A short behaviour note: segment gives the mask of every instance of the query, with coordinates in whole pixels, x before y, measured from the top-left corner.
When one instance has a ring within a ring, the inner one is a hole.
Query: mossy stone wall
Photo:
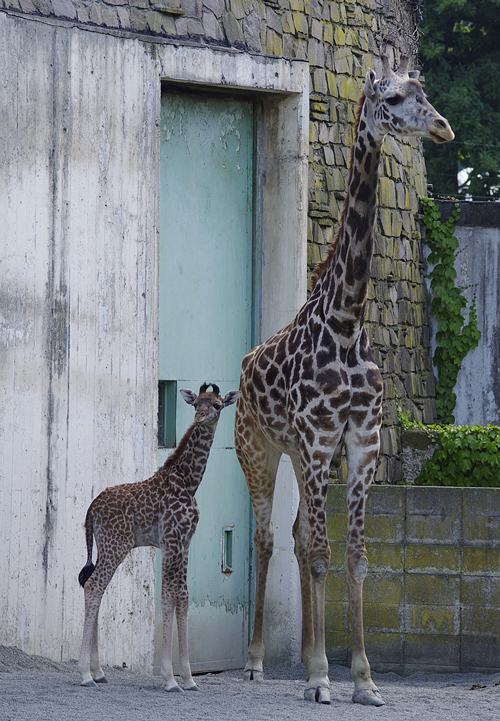
[[[308,257],[309,272],[324,253],[336,231],[344,197],[353,132],[354,111],[368,67],[376,67],[381,50],[398,63],[401,52],[416,57],[416,3],[409,0],[341,0],[43,0],[0,0],[0,10],[74,24],[101,32],[141,36],[145,41],[205,44],[227,47],[229,51],[268,55],[307,60],[310,65],[310,151]],[[384,148],[378,197],[379,213],[366,320],[375,357],[382,371],[385,384],[384,419],[378,480],[391,482],[402,477],[397,428],[397,399],[407,399],[404,406],[413,412],[413,418],[429,423],[435,420],[434,383],[429,352],[429,333],[420,236],[416,220],[418,197],[426,193],[425,172],[421,142],[413,138],[398,143],[389,137]]]

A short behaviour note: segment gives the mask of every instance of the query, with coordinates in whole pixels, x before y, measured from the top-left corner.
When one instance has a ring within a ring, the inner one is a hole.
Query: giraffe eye
[[[403,101],[403,97],[398,95],[394,95],[394,96],[387,97],[386,100],[387,104],[391,106],[395,106],[399,104]]]
[[[214,409],[217,411],[221,410],[222,408],[222,404],[220,403],[215,403],[214,405]]]

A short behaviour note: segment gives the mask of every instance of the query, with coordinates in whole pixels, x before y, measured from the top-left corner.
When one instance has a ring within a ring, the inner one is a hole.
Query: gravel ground
[[[303,698],[305,671],[302,665],[291,668],[266,668],[266,681],[258,683],[243,682],[239,671],[200,675],[195,678],[202,691],[168,694],[164,691],[162,679],[151,675],[134,673],[125,669],[104,668],[110,682],[95,689],[80,688],[76,662],[58,663],[39,657],[27,655],[17,649],[0,646],[0,721],[71,721],[75,720],[96,721],[195,721],[209,719],[216,721],[296,721],[345,721],[370,719],[398,721],[485,721],[500,718],[500,674],[417,674],[404,678],[392,673],[372,674],[387,704],[381,708],[369,708],[351,703],[352,685],[349,669],[331,665],[332,702],[329,706],[306,702]]]

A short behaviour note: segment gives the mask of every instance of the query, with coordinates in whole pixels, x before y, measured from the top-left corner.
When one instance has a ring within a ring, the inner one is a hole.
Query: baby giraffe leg
[[[95,621],[92,637],[90,660],[90,667],[95,683],[106,683],[108,682],[100,665],[98,649],[98,616]]]
[[[169,692],[181,692],[182,690],[175,680],[173,672],[172,655],[172,649],[173,629],[175,610],[175,600],[171,596],[167,597],[162,591],[163,637],[161,675],[166,682],[166,686],[165,690]]]
[[[98,559],[94,570],[84,585],[85,613],[84,627],[81,650],[78,668],[82,677],[81,686],[95,687],[97,683],[106,683],[107,681],[100,665],[98,651],[98,618],[101,601],[104,593],[116,570],[133,546],[133,537],[125,537],[119,547],[114,549],[114,554],[110,552],[111,545],[105,535],[98,532],[100,538],[98,544]],[[107,548],[107,553],[102,551]],[[106,558],[106,563],[101,559]]]
[[[85,585],[85,617],[81,651],[78,666],[79,671],[82,677],[81,686],[95,687],[97,683],[106,683],[107,681],[100,665],[98,653],[98,615],[103,593],[93,579],[89,579]]]
[[[171,561],[171,551],[162,548],[162,593],[163,641],[161,675],[166,683],[166,692],[179,692],[183,690],[175,680],[173,671],[172,652],[174,616],[177,615],[179,650],[179,657],[180,673],[185,690],[199,690],[192,677],[188,656],[187,635],[187,623],[188,601],[186,577],[187,571],[187,550],[184,558]],[[179,604],[179,592],[181,601]]]
[[[198,691],[200,690],[198,686],[193,679],[189,660],[188,645],[188,617],[189,597],[187,585],[187,552],[185,557],[177,594],[176,616],[177,620],[179,651],[179,670],[183,683],[183,687],[185,691],[191,690]]]
[[[186,691],[199,691],[200,689],[194,680],[192,676],[188,653],[188,618],[187,613],[182,612],[177,617],[177,621],[179,645],[179,672],[183,682],[183,689]]]

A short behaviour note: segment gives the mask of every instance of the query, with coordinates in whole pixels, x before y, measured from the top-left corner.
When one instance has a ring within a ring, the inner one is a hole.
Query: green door
[[[162,96],[160,173],[161,177],[159,273],[159,358],[160,404],[159,464],[193,420],[193,408],[185,404],[178,391],[182,387],[198,391],[202,382],[216,382],[223,394],[238,387],[242,356],[253,346],[255,307],[254,297],[253,164],[254,113],[252,102],[234,98],[168,92]],[[192,671],[218,670],[243,667],[246,657],[249,619],[251,510],[245,481],[234,451],[234,405],[222,412],[204,479],[197,493],[201,517],[190,549],[188,582],[190,594],[189,640]],[[159,577],[157,573],[157,616],[159,620]]]

